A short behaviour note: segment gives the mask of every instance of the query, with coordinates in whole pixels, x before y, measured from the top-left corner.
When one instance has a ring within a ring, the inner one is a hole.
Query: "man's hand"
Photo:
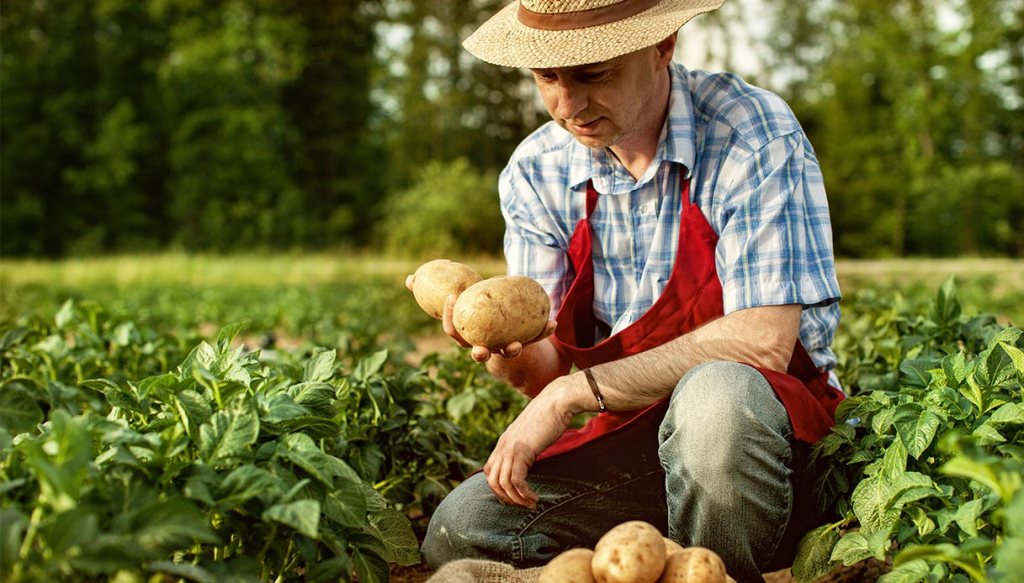
[[[539,499],[527,482],[526,477],[537,456],[560,437],[568,427],[573,417],[572,412],[560,405],[559,390],[549,386],[529,403],[502,435],[483,469],[489,485],[496,496],[504,503],[534,509]]]

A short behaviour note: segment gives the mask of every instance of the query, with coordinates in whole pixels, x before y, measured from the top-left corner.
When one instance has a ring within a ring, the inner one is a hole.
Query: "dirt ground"
[[[847,567],[840,567],[828,574],[816,580],[815,583],[874,583],[885,571],[883,564],[872,559]],[[428,580],[432,573],[425,564],[406,567],[392,566],[390,582],[395,583],[423,583]],[[765,583],[796,583],[790,572],[788,569],[765,574]]]

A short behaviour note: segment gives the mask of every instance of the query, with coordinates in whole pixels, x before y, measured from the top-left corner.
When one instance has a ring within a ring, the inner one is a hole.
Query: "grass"
[[[317,286],[340,282],[374,279],[398,285],[423,261],[370,254],[301,254],[217,256],[163,253],[151,255],[125,255],[68,259],[56,261],[7,259],[0,261],[0,287],[6,297],[21,286],[37,286],[59,289],[87,289],[99,287],[127,288],[143,285],[147,287],[166,285],[203,287],[212,286],[262,287],[269,286]],[[950,274],[957,278],[966,309],[996,313],[1001,319],[1020,325],[1024,320],[1024,262],[1010,259],[955,258],[945,259],[841,260],[836,263],[842,289],[847,296],[862,288],[869,287],[907,294],[931,294]],[[504,263],[498,256],[457,257],[487,276],[504,273]]]

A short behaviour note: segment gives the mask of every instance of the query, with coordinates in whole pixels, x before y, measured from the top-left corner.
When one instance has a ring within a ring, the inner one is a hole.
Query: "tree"
[[[843,2],[798,0],[772,3],[779,33],[769,41],[774,67],[792,68],[788,97],[802,120],[809,121],[808,130],[819,154],[833,208],[837,252],[855,256],[920,254],[997,253],[1021,254],[1022,192],[1024,188],[1024,148],[1019,131],[1022,102],[1020,41],[1023,9],[1014,0],[974,0],[927,2],[923,0],[854,0]]]

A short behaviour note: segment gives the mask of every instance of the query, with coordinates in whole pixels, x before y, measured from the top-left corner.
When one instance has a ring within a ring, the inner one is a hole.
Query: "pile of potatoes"
[[[670,539],[663,537],[656,527],[644,521],[629,521],[612,528],[597,543],[593,550],[580,548],[567,550],[548,563],[541,572],[538,583],[736,583],[726,573],[724,563],[718,555],[709,549],[696,547],[684,548]]]
[[[524,276],[500,276],[484,279],[473,269],[463,264],[439,258],[422,265],[414,272],[411,284],[414,297],[421,308],[434,318],[442,318],[446,300],[451,295],[457,296],[452,317],[454,326],[463,339],[475,346],[484,346],[493,350],[501,350],[514,341],[524,343],[534,339],[544,331],[550,315],[550,299],[541,285],[532,279]]]

